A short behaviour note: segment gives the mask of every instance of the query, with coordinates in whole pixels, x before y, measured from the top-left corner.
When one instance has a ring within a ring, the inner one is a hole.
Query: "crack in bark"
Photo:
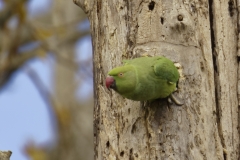
[[[147,120],[149,115],[149,109],[148,111],[149,107],[150,106],[144,107],[145,109],[144,121],[145,119],[144,123],[145,121],[146,135],[147,140],[148,154],[148,159],[150,159],[150,155],[151,151],[150,147],[149,136],[150,132],[149,134],[148,124]],[[147,104],[149,103],[145,103],[145,105]],[[142,103],[144,103],[143,101]]]
[[[100,82],[101,77],[99,77],[105,74],[98,74],[96,73],[101,73],[101,65],[99,68],[98,63],[94,63],[95,62],[99,62],[99,64],[102,64],[102,61],[101,54],[96,54],[101,48],[100,44],[97,42],[99,42],[99,36],[100,38],[102,33],[100,28],[98,31],[94,26],[94,24],[92,24],[91,30],[93,34],[95,32],[97,36],[96,36],[95,40],[97,43],[93,43],[93,68],[94,90],[94,113],[93,125],[94,141],[94,159],[98,159],[96,158],[100,155],[98,154],[99,140],[100,125],[101,117],[100,106],[99,93],[98,82]],[[97,13],[100,13],[101,9],[101,0],[99,1],[97,1],[97,10],[96,8]],[[101,14],[97,14],[97,19],[99,23],[101,20]],[[91,23],[95,23],[99,24],[97,22],[90,21]],[[110,107],[112,107],[112,98],[111,101]],[[98,26],[97,24],[96,26]],[[96,44],[98,45],[95,45]]]
[[[131,4],[132,3],[126,0],[127,14],[126,12],[125,18],[126,16],[125,21],[126,25],[128,29],[127,28],[126,40],[128,48],[127,46],[126,50],[127,48],[127,56],[129,56],[129,52],[131,52],[135,43],[131,37],[131,31],[132,33],[130,21],[130,16],[132,16]]]
[[[97,97],[99,97],[99,90],[98,92],[99,88],[96,86],[98,86],[97,82],[99,82],[99,76],[101,75],[93,74],[94,84],[94,90],[97,92],[94,92],[94,97],[96,97],[94,100],[94,114],[93,125],[94,141],[94,159],[97,159],[98,154],[97,149],[98,151],[99,139],[99,132],[100,118],[101,114],[100,116],[100,106],[99,99]],[[93,69],[93,73],[98,73],[99,71],[97,64],[92,64],[94,65]],[[98,59],[96,58],[100,59],[100,55],[98,55],[98,58],[96,54],[93,54],[93,59]]]
[[[238,21],[237,24],[237,29],[236,31],[238,35],[237,40],[239,45],[239,40],[240,36],[239,38],[240,34],[239,35],[240,31],[240,26],[239,28],[240,22]],[[240,116],[240,111],[238,114],[238,132],[240,136],[240,128],[239,130],[240,126],[240,122],[239,124]],[[237,59],[238,61],[238,65],[240,62],[239,51],[239,47],[237,47],[237,51],[238,55]],[[237,17],[237,21],[238,19],[239,21],[240,16],[239,18],[239,11],[238,7],[236,7]],[[240,73],[239,75],[240,72],[238,71],[239,72],[238,75],[238,84],[239,82],[240,76],[239,78]],[[236,6],[240,6],[239,5],[239,4],[238,2],[240,1],[236,1]],[[238,158],[239,160],[240,158],[240,153],[239,151]],[[238,110],[240,109],[239,102],[238,103]],[[237,95],[238,95],[240,94],[239,91],[239,89]],[[238,97],[238,102],[239,100],[239,95]],[[239,143],[239,147],[240,149],[240,145]],[[239,138],[240,140],[240,137]]]
[[[211,41],[212,55],[214,71],[214,78],[215,94],[216,112],[216,119],[218,130],[218,134],[220,138],[223,149],[223,156],[224,160],[226,160],[227,157],[225,151],[224,153],[225,148],[224,137],[223,138],[223,133],[221,125],[221,118],[220,118],[222,113],[220,105],[218,100],[220,95],[219,94],[219,93],[221,89],[219,85],[218,61],[218,57],[217,53],[215,49],[216,49],[215,41],[214,24],[214,18],[215,18],[213,14],[213,0],[209,0],[209,9],[210,27]]]
[[[163,40],[153,41],[151,40],[150,42],[150,40],[146,42],[138,42],[136,46],[135,45],[135,49],[137,46],[145,45],[151,43],[157,43],[161,42],[159,43],[170,44],[176,46],[181,46],[189,48],[189,47],[193,47],[198,49],[202,49],[198,46],[196,45],[190,45],[180,44],[179,42],[179,44],[171,42],[161,41]]]

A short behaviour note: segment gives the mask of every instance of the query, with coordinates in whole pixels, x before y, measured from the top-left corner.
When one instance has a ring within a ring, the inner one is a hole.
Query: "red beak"
[[[106,86],[108,89],[112,87],[111,86],[114,84],[114,80],[115,81],[113,77],[107,77],[105,81]]]

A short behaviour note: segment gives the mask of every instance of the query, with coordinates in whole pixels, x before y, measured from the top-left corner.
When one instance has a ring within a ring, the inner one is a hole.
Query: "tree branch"
[[[7,2],[6,0],[6,5],[2,11],[0,11],[0,28],[2,28],[10,18],[14,15],[16,10],[16,6],[17,6],[22,3],[24,3],[28,0],[8,0]]]
[[[92,10],[93,4],[94,6],[94,1],[92,0],[91,1],[87,0],[73,0],[74,3],[83,9],[85,13],[89,15]]]
[[[0,151],[0,160],[10,160],[10,157],[12,153],[11,151]]]

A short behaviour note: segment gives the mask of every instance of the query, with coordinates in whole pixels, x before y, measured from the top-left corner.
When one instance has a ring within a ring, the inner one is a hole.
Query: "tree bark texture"
[[[190,0],[178,1],[158,0],[152,1],[148,0],[144,1],[140,0],[133,1],[129,0],[122,1],[116,0],[94,0],[90,1],[84,0],[73,0],[76,4],[83,8],[88,15],[91,25],[94,55],[95,105],[94,111],[95,145],[95,159],[99,160],[106,159],[138,159],[197,160],[201,159],[208,160],[234,160],[239,158],[239,135],[238,128],[239,122],[238,105],[238,78],[238,2],[231,0],[208,0],[194,1]],[[181,75],[178,86],[177,94],[185,101],[183,107],[177,107],[172,103],[169,107],[165,100],[158,100],[151,103],[147,102],[138,102],[125,99],[116,93],[106,89],[104,81],[109,70],[120,65],[123,59],[130,59],[136,54],[143,54],[146,53],[153,56],[163,55],[175,62]]]

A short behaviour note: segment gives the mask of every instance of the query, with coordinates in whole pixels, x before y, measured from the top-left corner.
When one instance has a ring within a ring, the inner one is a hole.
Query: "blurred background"
[[[86,16],[80,8],[74,4],[72,0],[0,0],[0,127],[0,151],[12,150],[11,160],[26,160],[30,159],[39,160],[67,160],[89,160],[93,159],[93,94],[92,49],[91,39],[89,31],[90,26]]]

